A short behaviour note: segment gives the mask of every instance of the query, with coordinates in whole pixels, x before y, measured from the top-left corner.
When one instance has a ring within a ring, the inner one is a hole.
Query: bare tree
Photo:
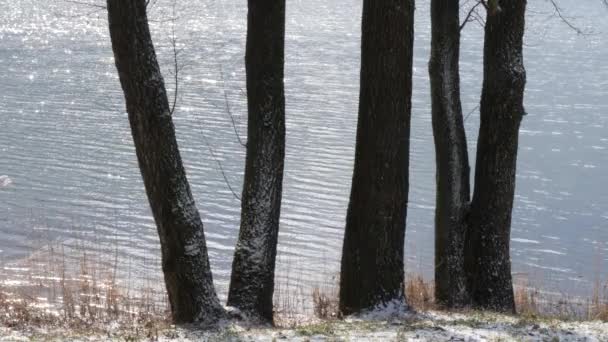
[[[411,107],[414,0],[363,0],[359,111],[356,143],[355,162],[349,206],[347,215],[342,257],[339,301],[342,313],[349,314],[395,302],[404,305],[404,243],[408,194],[409,146]]]
[[[134,143],[141,173],[160,239],[162,255],[162,265],[173,318],[175,323],[198,322],[210,323],[223,316],[224,312],[214,289],[205,240],[203,225],[192,195],[179,152],[167,94],[156,56],[149,29],[146,11],[147,0],[107,0],[110,33],[116,66],[123,91]]]
[[[239,236],[235,251],[228,301],[228,305],[236,307],[263,320],[273,322],[273,306],[274,276],[281,203],[285,148],[284,50],[285,22],[285,0],[248,0],[248,20],[246,58],[248,113],[248,126],[246,164],[242,199],[241,224]]]

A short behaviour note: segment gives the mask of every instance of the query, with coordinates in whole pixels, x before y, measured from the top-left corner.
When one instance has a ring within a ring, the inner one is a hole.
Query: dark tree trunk
[[[408,194],[409,146],[411,106],[414,0],[364,0],[362,23],[362,46],[360,84],[360,97],[355,160],[350,201],[347,215],[341,267],[340,294],[340,309],[344,315],[370,309],[393,302],[404,303],[404,242]]]
[[[228,304],[268,321],[273,321],[273,305],[274,275],[281,202],[285,147],[284,53],[285,15],[285,0],[249,0],[246,58],[248,108],[248,134],[245,176],[242,200],[241,227],[234,257]]]
[[[523,38],[526,0],[502,0],[498,11],[488,13],[485,29],[484,64],[484,77],[480,107],[481,117],[476,164],[475,187],[470,216],[470,226],[467,241],[466,269],[474,306],[481,308],[507,312],[515,312],[512,283],[509,245],[512,208],[514,198],[519,126],[524,114],[523,99],[526,76],[523,61]]]
[[[179,152],[163,79],[160,72],[149,30],[146,12],[146,0],[107,0],[110,32],[115,61],[123,91],[140,169],[153,215],[157,226],[162,252],[162,265],[173,318],[176,323],[199,322],[212,322],[224,314],[214,289],[201,218],[194,202]]]
[[[470,195],[468,154],[464,128],[460,96],[459,59],[460,38],[459,1],[449,0],[431,0],[432,35],[431,52],[429,68],[432,102],[432,118],[436,160],[436,200],[435,223],[435,294],[437,302],[447,307],[458,307],[468,304],[468,296],[464,266],[464,242],[466,225],[465,221],[469,207]]]

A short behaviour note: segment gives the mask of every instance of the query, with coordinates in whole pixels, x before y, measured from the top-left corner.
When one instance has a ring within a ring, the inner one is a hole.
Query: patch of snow
[[[410,309],[406,303],[401,299],[394,299],[388,302],[380,304],[374,308],[363,312],[362,314],[355,315],[350,318],[355,320],[359,319],[366,320],[380,320],[395,319],[407,317],[412,315]]]

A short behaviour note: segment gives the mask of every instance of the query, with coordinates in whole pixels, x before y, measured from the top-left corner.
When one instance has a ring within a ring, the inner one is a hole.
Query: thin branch
[[[474,20],[474,18],[472,18],[473,12],[476,12],[477,7],[481,5],[483,3],[482,0],[478,0],[476,4],[471,7],[466,16],[464,20],[460,26],[459,30],[462,31],[466,24],[470,21]]]
[[[225,172],[221,163],[216,157],[206,136],[203,129],[201,128],[200,127],[201,134],[210,154],[212,158],[217,164],[221,173],[222,176],[227,186],[231,192],[234,197],[238,200],[241,201],[241,200],[240,196],[236,193],[230,184],[230,183]]]
[[[94,4],[89,2],[74,0],[64,0],[64,2],[69,3],[85,6],[92,7],[105,10],[107,7],[103,5]]]
[[[59,17],[74,19],[75,18],[82,18],[91,16],[93,14],[98,14],[101,12],[106,10],[106,6],[96,4],[89,2],[74,0],[63,0],[63,2],[76,5],[82,7],[87,7],[91,10],[86,12],[87,13],[72,15],[68,15],[60,12],[54,13]]]
[[[146,6],[147,8],[150,4],[151,6],[149,7],[153,7],[156,4],[158,0],[147,0],[146,2]]]
[[[479,105],[478,105],[470,111],[465,117],[463,121],[464,122],[466,122],[469,117],[479,108]]]
[[[173,1],[172,16],[173,18],[171,28],[171,37],[170,41],[172,48],[173,52],[174,72],[174,86],[175,84],[174,92],[174,96],[172,104],[170,111],[170,114],[173,115],[177,103],[179,82],[179,72],[180,70],[178,62],[178,56],[179,52],[177,49],[177,41],[175,33],[175,12],[176,0]]]
[[[487,11],[489,11],[489,7],[485,0],[480,0],[481,3],[486,10]]]
[[[565,17],[563,15],[561,9],[555,1],[556,0],[549,0],[552,5],[554,8],[555,12],[560,19],[568,26],[578,34],[584,34],[584,32],[573,24]],[[603,0],[605,4],[608,0]]]
[[[231,120],[232,126],[237,138],[240,145],[244,147],[248,146],[242,140],[238,131],[236,124],[230,105],[226,88],[225,80],[223,72],[223,68],[221,64],[220,65],[220,75],[222,82],[224,101],[225,99],[225,109]]]
[[[477,12],[474,12],[473,18],[474,16],[474,21],[478,23],[482,29],[483,28],[485,27],[485,20],[483,16]]]

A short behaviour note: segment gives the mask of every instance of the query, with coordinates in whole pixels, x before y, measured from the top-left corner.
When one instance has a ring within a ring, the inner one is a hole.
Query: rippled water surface
[[[139,174],[121,92],[114,66],[103,10],[54,0],[0,0],[0,129],[0,257],[4,264],[27,256],[43,240],[69,245],[89,242],[87,249],[114,250],[133,267],[135,276],[161,273],[157,262],[145,262],[159,255],[159,244]],[[606,279],[608,271],[608,129],[608,39],[608,11],[597,1],[562,0],[563,9],[586,34],[578,35],[553,16],[547,1],[530,1],[526,36],[525,61],[528,72],[526,107],[528,114],[522,123],[512,238],[513,269],[518,275],[536,280],[546,289],[586,294],[594,280]],[[278,278],[306,287],[329,279],[337,273],[352,170],[357,109],[361,2],[352,0],[288,0],[286,53],[287,153],[279,251]],[[159,0],[150,11],[155,41],[169,89],[172,94],[171,17],[176,17],[176,33],[180,49],[180,89],[175,119],[180,146],[197,203],[203,215],[214,274],[221,292],[226,288],[239,222],[240,203],[228,188],[218,165],[219,161],[232,188],[241,191],[245,151],[239,143],[226,110],[229,106],[241,137],[246,138],[246,105],[243,62],[246,24],[246,1],[223,0],[177,1],[174,16],[170,0]],[[430,39],[427,1],[417,1],[410,191],[406,243],[407,271],[432,276],[433,254],[434,164],[427,68]],[[464,29],[461,66],[463,100],[470,153],[474,157],[481,81],[482,28],[474,21]]]

